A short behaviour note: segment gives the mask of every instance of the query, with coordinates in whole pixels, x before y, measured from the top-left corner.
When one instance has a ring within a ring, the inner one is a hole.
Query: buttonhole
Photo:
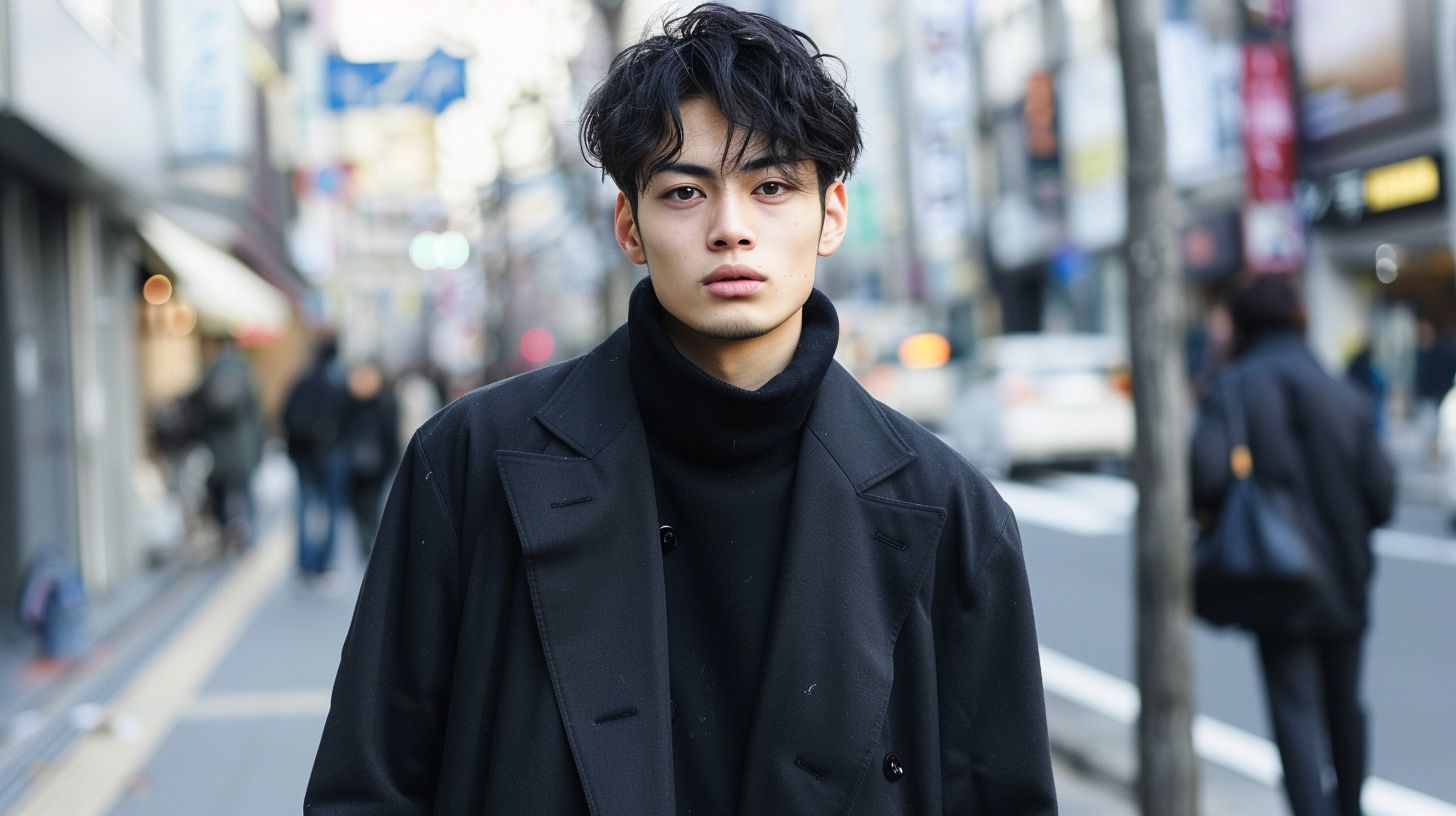
[[[904,550],[906,545],[891,538],[882,532],[877,532],[875,538],[880,541],[898,550]]]
[[[626,709],[603,715],[597,718],[593,723],[597,725],[601,725],[629,718],[634,716],[639,712],[635,707]]]
[[[568,500],[556,502],[552,502],[550,506],[554,509],[557,509],[591,501],[592,497],[588,495]]]
[[[821,780],[826,777],[826,773],[823,771],[805,763],[802,759],[796,758],[794,764],[801,769]]]

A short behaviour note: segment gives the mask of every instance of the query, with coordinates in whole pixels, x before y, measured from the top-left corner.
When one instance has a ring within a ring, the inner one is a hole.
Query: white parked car
[[[989,474],[1002,475],[1015,465],[1127,459],[1134,447],[1134,421],[1130,381],[1123,344],[1115,337],[1097,334],[1011,334],[988,340],[980,356],[980,374],[963,393],[943,423],[942,432],[961,453]]]

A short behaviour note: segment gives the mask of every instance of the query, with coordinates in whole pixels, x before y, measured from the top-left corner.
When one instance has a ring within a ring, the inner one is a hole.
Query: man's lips
[[[753,294],[763,287],[767,277],[746,265],[726,264],[715,269],[703,279],[703,284],[714,295],[726,298],[744,297]]]

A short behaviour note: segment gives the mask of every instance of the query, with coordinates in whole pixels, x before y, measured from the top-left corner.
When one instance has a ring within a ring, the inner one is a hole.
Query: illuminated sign
[[[1428,154],[1367,169],[1359,168],[1344,171],[1324,179],[1302,183],[1298,195],[1299,206],[1309,222],[1348,227],[1356,226],[1373,217],[1401,217],[1405,209],[1444,204],[1446,193],[1442,179],[1444,160],[1439,154]]]
[[[1440,170],[1432,156],[1422,156],[1366,171],[1363,176],[1364,203],[1369,212],[1377,213],[1432,201],[1440,195]]]

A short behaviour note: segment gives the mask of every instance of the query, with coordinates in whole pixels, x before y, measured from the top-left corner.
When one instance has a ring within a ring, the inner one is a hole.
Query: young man
[[[615,232],[626,255],[650,273],[633,295],[628,325],[583,358],[497,384],[455,402],[418,432],[397,478],[347,642],[305,808],[309,814],[745,814],[1054,814],[1055,808],[1033,619],[1015,519],[985,479],[920,427],[873,401],[832,358],[839,332],[833,306],[813,288],[816,258],[836,251],[847,226],[844,185],[860,146],[856,109],[801,36],[766,17],[705,4],[619,56],[583,116],[583,144],[620,186]]]

